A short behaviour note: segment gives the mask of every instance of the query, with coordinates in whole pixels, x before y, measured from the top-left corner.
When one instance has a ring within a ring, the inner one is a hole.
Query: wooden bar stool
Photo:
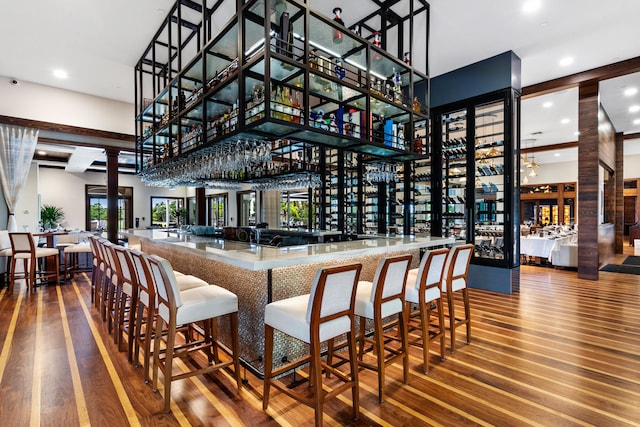
[[[468,288],[468,274],[471,257],[474,249],[474,244],[467,244],[453,247],[447,260],[447,264],[445,268],[445,276],[442,282],[442,292],[446,293],[447,299],[451,345],[451,354],[455,352],[455,329],[466,324],[466,333],[467,343],[469,345],[471,338],[470,310]],[[464,318],[455,318],[455,301],[454,296],[456,292],[461,292],[464,309]]]
[[[238,300],[236,295],[226,289],[213,285],[198,287],[180,292],[169,261],[151,254],[148,259],[157,298],[157,316],[154,340],[154,361],[153,388],[157,390],[159,370],[164,372],[164,411],[170,412],[171,386],[172,381],[207,373],[233,365],[238,389],[241,387],[241,376],[239,360],[238,327]],[[205,350],[210,365],[200,368],[196,368],[190,371],[174,374],[172,369],[173,359],[185,357],[198,350]],[[217,350],[226,351],[224,346],[217,342],[215,318],[228,315],[230,319],[231,348],[229,361],[220,361]],[[197,323],[203,323],[203,340],[190,339],[180,345],[176,346],[176,339],[179,326],[191,325]],[[166,335],[162,334],[166,325]],[[160,345],[164,341],[164,347]],[[164,348],[164,352],[159,351]]]
[[[100,256],[100,251],[99,251],[97,238],[94,236],[89,236],[88,239],[91,250],[92,256],[92,265],[91,286],[92,290],[91,301],[95,304],[96,300],[98,276],[100,270],[99,265],[101,263]]]
[[[12,254],[11,243],[8,230],[0,230],[0,258],[6,258],[6,262],[4,271],[2,274],[2,278],[3,280],[1,285],[9,284],[9,280],[10,274],[9,275]]]
[[[72,279],[74,274],[79,271],[83,271],[80,266],[80,262],[79,255],[84,253],[85,254],[92,254],[93,250],[88,242],[78,242],[78,243],[66,246],[63,249],[64,267],[65,279],[67,278]]]
[[[13,290],[16,279],[25,279],[27,284],[27,290],[34,290],[36,280],[55,278],[56,284],[60,284],[59,269],[59,253],[57,248],[37,248],[34,241],[32,234],[27,232],[17,232],[15,233],[9,233],[12,249],[12,255],[10,277],[10,289]],[[54,257],[55,265],[54,271],[46,271],[44,268],[38,271],[37,264],[38,260]],[[16,264],[18,260],[22,260],[23,264],[23,273],[21,274],[16,272]]]
[[[121,349],[124,334],[127,336],[127,356],[130,363],[133,361],[133,340],[135,316],[135,307],[137,299],[138,289],[134,271],[133,261],[129,250],[123,246],[115,245],[114,249],[117,260],[117,265],[120,284],[119,293],[116,298],[116,311],[117,311],[115,331],[116,339],[119,349]]]
[[[135,308],[134,354],[133,358],[135,367],[139,366],[140,351],[142,348],[143,356],[144,383],[150,383],[150,360],[152,355],[151,348],[151,343],[153,339],[155,329],[154,324],[155,315],[157,306],[155,288],[153,285],[153,278],[147,255],[140,251],[136,250],[131,250],[130,254],[132,258],[138,292],[138,297],[136,301]]]
[[[408,344],[419,344],[423,350],[423,370],[426,375],[429,370],[429,344],[436,340],[440,340],[440,360],[445,361],[445,326],[441,287],[446,260],[450,250],[445,248],[436,250],[428,251],[423,255],[419,268],[409,270],[405,295],[405,317],[407,321],[407,329],[408,333],[415,329],[420,329],[421,335],[419,340],[410,340]],[[437,313],[437,324],[432,323],[432,317],[434,305]],[[412,311],[412,304],[417,304],[417,309]]]
[[[362,267],[360,263],[351,265],[319,269],[316,275],[310,294],[290,298],[270,303],[265,307],[265,348],[263,410],[268,408],[270,389],[271,385],[298,401],[314,408],[316,426],[322,425],[324,401],[352,388],[353,419],[357,420],[359,413],[359,390],[354,328],[354,310],[356,285]],[[274,370],[273,365],[273,341],[275,329],[310,345],[310,355]],[[350,372],[346,374],[321,360],[321,343],[327,341],[332,345],[332,340],[345,333],[347,337]],[[297,392],[275,378],[288,371],[296,369],[306,363],[310,363],[311,397],[306,393]],[[323,390],[322,373],[323,369],[339,378],[343,383],[329,391]]]
[[[359,343],[358,362],[360,366],[377,371],[378,377],[378,395],[380,403],[384,402],[385,368],[401,358],[403,363],[403,383],[406,384],[408,379],[408,368],[407,333],[404,315],[404,299],[407,274],[412,258],[411,254],[380,259],[373,282],[365,281],[358,281],[355,305],[355,314],[360,317],[360,331],[357,339]],[[365,342],[373,344],[372,348],[376,356],[376,365],[363,361]],[[385,334],[385,329],[389,329],[391,325],[383,325],[383,319],[397,315],[398,334]],[[372,319],[374,324],[373,339],[367,338],[365,329],[366,319]],[[399,343],[399,347],[388,345],[392,342]]]

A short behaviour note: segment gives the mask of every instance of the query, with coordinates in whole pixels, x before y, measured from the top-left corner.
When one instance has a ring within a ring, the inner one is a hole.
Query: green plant
[[[58,207],[50,205],[43,205],[40,212],[41,220],[42,225],[44,229],[51,229],[56,228],[58,224],[64,217],[64,213],[62,209]]]

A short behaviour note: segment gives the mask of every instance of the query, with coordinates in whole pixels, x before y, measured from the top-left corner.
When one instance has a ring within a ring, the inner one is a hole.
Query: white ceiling
[[[541,0],[541,8],[530,15],[522,11],[525,0],[431,0],[431,21],[429,55],[431,77],[512,49],[522,60],[522,85],[525,86],[627,59],[640,56],[640,26],[637,22],[640,12],[640,1],[634,0]],[[174,0],[40,0],[20,1],[0,0],[2,21],[0,32],[3,48],[0,57],[0,75],[13,78],[128,102],[132,102],[134,66],[170,8]],[[557,107],[530,117],[540,101],[534,98],[523,102],[523,138],[528,138],[524,128],[541,130],[544,136],[535,139],[550,138],[557,142],[571,141],[571,129],[577,130],[576,102],[570,101],[570,92],[550,95]],[[640,129],[624,118],[630,119],[627,99],[621,99],[617,90],[622,86],[640,83],[635,76],[633,81],[622,80],[604,84],[603,101],[619,132],[636,132]],[[337,3],[344,9],[342,18],[347,25],[368,14],[374,7],[370,0],[353,0],[349,2],[329,2],[325,0],[310,0],[311,6],[330,16]],[[63,68],[70,76],[64,81],[53,76],[52,69]],[[575,59],[571,65],[561,66],[558,62],[567,55]],[[557,124],[559,118],[570,118],[568,125]],[[416,31],[416,40],[423,40],[422,34]],[[414,53],[425,48],[416,44]],[[235,1],[227,0],[226,4],[235,5]]]

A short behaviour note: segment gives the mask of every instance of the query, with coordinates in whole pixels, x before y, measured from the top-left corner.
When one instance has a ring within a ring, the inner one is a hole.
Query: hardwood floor
[[[430,375],[421,374],[421,349],[411,348],[409,384],[403,387],[401,365],[390,367],[387,378],[387,400],[378,405],[376,374],[366,370],[360,371],[361,417],[357,423],[350,420],[350,393],[345,393],[325,406],[326,425],[389,426],[451,425],[546,426],[567,425],[640,426],[640,276],[601,272],[599,282],[579,280],[575,272],[528,266],[521,267],[521,293],[509,296],[471,289],[472,343],[466,346],[462,331],[455,353],[442,362],[432,346]],[[312,425],[313,411],[276,391],[272,395],[268,412],[261,411],[261,381],[247,373],[248,383],[239,393],[228,372],[174,382],[172,414],[161,414],[162,398],[143,382],[141,368],[134,368],[118,350],[90,301],[88,277],[83,275],[62,286],[41,287],[27,295],[23,286],[10,294],[5,287],[0,292],[0,426],[115,426],[132,425],[155,426],[174,425],[287,426]],[[619,254],[615,263],[625,258]]]

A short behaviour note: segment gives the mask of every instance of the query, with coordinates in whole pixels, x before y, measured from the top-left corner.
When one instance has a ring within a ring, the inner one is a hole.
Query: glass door
[[[466,209],[467,163],[467,109],[461,109],[443,115],[441,120],[442,138],[442,236],[455,238],[461,240],[467,240],[467,225],[468,221]]]
[[[474,214],[475,256],[482,258],[504,259],[505,193],[504,183],[505,179],[504,165],[505,161],[504,146],[505,135],[504,100],[475,106],[475,181]]]
[[[238,224],[239,227],[248,226],[255,226],[256,222],[256,191],[250,191],[246,192],[238,192],[238,206],[239,212],[238,217],[239,221]]]

